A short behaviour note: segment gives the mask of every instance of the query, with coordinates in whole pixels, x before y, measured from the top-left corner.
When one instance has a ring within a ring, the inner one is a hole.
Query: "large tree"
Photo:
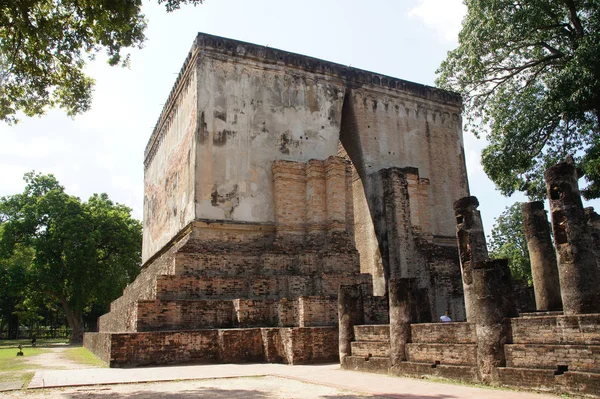
[[[109,65],[126,65],[128,58],[123,49],[142,47],[146,22],[141,11],[142,0],[0,0],[0,121],[12,123],[17,120],[17,111],[29,116],[42,115],[47,108],[57,106],[64,109],[71,116],[88,110],[91,104],[93,80],[84,73],[85,62],[101,51],[106,51]],[[158,0],[158,3],[165,3],[167,11],[173,11],[183,4],[200,4],[203,0]]]
[[[30,288],[61,304],[72,331],[71,342],[80,342],[83,335],[83,314],[93,306],[107,308],[108,304],[120,294],[124,287],[137,276],[141,261],[141,223],[131,217],[131,210],[125,206],[111,202],[106,194],[92,196],[88,202],[82,202],[79,198],[69,195],[53,176],[36,174],[32,172],[25,175],[27,184],[23,193],[0,198],[0,257],[11,258],[19,246],[31,247],[34,255],[28,272]]]
[[[437,83],[442,87],[457,90],[464,96],[468,129],[477,134],[485,130],[489,144],[481,156],[484,170],[504,195],[510,195],[516,191],[522,191],[532,198],[540,198],[545,195],[542,174],[547,167],[572,154],[589,184],[582,191],[586,198],[600,198],[600,138],[599,134],[600,108],[600,0],[463,0],[468,9],[459,37],[459,46],[450,52],[438,71],[439,75]]]
[[[517,202],[506,209],[495,221],[489,242],[491,258],[507,258],[513,279],[527,282],[531,287],[532,283],[532,278],[530,260],[524,228],[520,202]]]
[[[27,271],[33,259],[33,250],[29,247],[20,245],[16,245],[10,257],[0,258],[0,330],[7,329],[7,338],[17,338],[19,323],[18,310],[27,298],[27,290],[28,286]],[[0,230],[2,229],[2,225],[0,225]]]

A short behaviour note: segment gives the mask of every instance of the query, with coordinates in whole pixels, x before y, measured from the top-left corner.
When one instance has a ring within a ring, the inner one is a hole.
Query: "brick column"
[[[488,383],[496,381],[496,368],[505,366],[506,362],[504,348],[509,336],[509,322],[508,318],[517,316],[516,306],[510,272],[507,259],[496,259],[478,262],[473,265],[471,294],[473,298],[471,312],[471,319],[476,324],[477,346],[477,362],[480,381]]]
[[[306,218],[307,224],[307,230],[309,242],[316,246],[323,243],[325,238],[327,214],[327,203],[325,173],[324,162],[319,160],[311,160],[307,162],[306,171],[306,201],[307,205],[306,210],[307,214]]]
[[[521,209],[522,213],[524,230],[530,257],[536,305],[537,310],[562,310],[562,304],[557,264],[555,251],[551,240],[549,224],[543,202],[539,201],[522,203]]]
[[[339,345],[340,363],[342,363],[344,358],[351,355],[351,343],[354,339],[354,326],[364,324],[364,308],[361,287],[357,284],[355,285],[340,285],[338,296],[339,339]]]
[[[600,312],[600,278],[595,256],[593,250],[594,245],[591,239],[588,228],[578,186],[577,172],[571,157],[567,161],[556,165],[550,168],[544,173],[550,206],[554,239],[557,254],[560,283],[564,314],[568,315]]]
[[[473,317],[472,310],[472,303],[474,299],[471,293],[472,281],[472,268],[475,263],[484,261],[488,259],[488,252],[480,213],[477,209],[479,202],[475,196],[461,198],[454,203],[454,208],[457,226],[457,237],[458,243],[462,277],[467,321],[471,322]]]
[[[407,360],[406,349],[406,344],[410,342],[411,336],[411,328],[410,326],[413,321],[411,315],[413,307],[417,299],[415,295],[417,287],[417,279],[413,278],[393,278],[388,281],[389,291],[389,306],[390,328],[390,356],[392,366],[396,366],[401,362]]]
[[[282,241],[303,241],[305,219],[306,215],[306,189],[305,164],[291,161],[275,160],[272,165],[275,215],[276,231],[277,240]]]
[[[343,158],[331,156],[324,162],[325,168],[326,194],[327,198],[327,228],[329,233],[336,232],[344,232],[346,229],[346,162]]]

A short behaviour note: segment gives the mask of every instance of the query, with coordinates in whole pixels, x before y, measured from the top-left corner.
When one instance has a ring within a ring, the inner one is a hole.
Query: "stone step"
[[[155,331],[185,329],[248,327],[303,327],[332,326],[337,324],[337,300],[328,297],[318,296],[304,296],[294,299],[267,300],[245,299],[222,300],[206,299],[184,300],[146,300],[137,302],[135,310],[129,317],[133,318],[132,326],[125,331]],[[105,328],[101,328],[101,332],[110,332]],[[109,326],[108,320],[103,326]]]
[[[500,384],[510,386],[517,386],[527,388],[533,388],[546,391],[550,391],[554,389],[555,381],[555,377],[554,370],[544,369],[518,368],[510,367],[500,367],[498,370],[498,376]]]
[[[365,341],[355,341],[351,343],[351,350],[352,356],[367,357],[389,357],[390,353],[390,346],[389,342]]]
[[[236,298],[265,299],[294,298],[301,296],[324,296],[335,298],[339,289],[340,284],[348,284],[359,283],[364,285],[368,291],[371,286],[371,277],[367,274],[334,274],[322,273],[314,276],[300,275],[279,275],[275,276],[259,275],[245,275],[241,277],[217,276],[188,276],[174,275],[158,276],[156,280],[156,299],[168,300],[191,299],[232,299]]]
[[[474,324],[463,322],[451,322],[447,323],[433,323],[411,324],[411,338],[413,343],[445,343],[449,342],[459,344],[476,344],[476,333]]]
[[[517,344],[550,344],[573,345],[600,345],[600,314],[583,314],[585,315],[521,317],[510,319],[512,336],[512,343]]]
[[[401,376],[410,376],[422,378],[425,377],[430,377],[450,379],[469,383],[478,382],[477,367],[473,365],[458,365],[421,363],[407,361],[409,362],[402,362],[398,365],[390,370],[391,374]]]
[[[261,264],[260,255],[256,255],[246,252],[198,252],[190,253],[186,252],[184,253],[177,253],[175,260],[175,275],[190,275],[223,276],[229,276],[233,277],[248,274],[258,274]]]
[[[266,250],[256,254],[246,252],[178,253],[175,262],[175,274],[193,276],[197,275],[212,276],[238,276],[248,274],[276,275],[285,274],[307,275],[317,273],[341,274],[346,273],[360,273],[360,264],[357,252],[313,252],[307,251],[300,253],[296,252],[292,254]]]
[[[185,329],[218,328],[232,328],[236,323],[235,311],[232,300],[177,300],[173,301],[151,300],[137,301],[137,310],[135,331],[140,332]]]
[[[380,341],[389,343],[390,337],[388,323],[383,325],[362,325],[354,326],[354,341]]]
[[[477,372],[476,367],[472,366],[449,365],[420,363],[412,362],[402,362],[398,365],[392,367],[390,357],[385,357],[347,356],[341,361],[341,369],[387,374],[391,374],[400,376],[425,377],[430,377],[451,379],[470,383],[477,382]]]
[[[541,369],[557,369],[559,366],[568,368],[568,371],[575,371],[596,373],[600,373],[600,345],[562,345],[540,344],[508,344],[504,346],[507,367]]]
[[[409,362],[421,363],[425,363],[433,365],[439,364],[446,365],[454,365],[475,366],[477,361],[477,348],[476,344],[452,344],[448,343],[444,344],[436,343],[409,343],[406,348],[407,352],[407,358]]]
[[[550,316],[560,316],[564,315],[563,311],[535,311],[533,312],[527,312],[519,313],[519,317],[531,317]]]
[[[345,356],[341,362],[340,367],[345,370],[350,370],[375,373],[388,374],[389,370],[391,366],[391,359],[388,357],[376,357],[354,356]]]
[[[111,367],[126,367],[191,363],[235,363],[258,362],[280,362],[292,364],[308,364],[338,361],[338,337],[337,327],[320,327],[300,328],[289,328],[206,329],[196,330],[139,332],[125,333],[85,333],[84,338],[84,347],[94,352]],[[286,344],[280,345],[283,340]]]
[[[526,368],[502,367],[498,369],[499,383],[503,385],[508,386],[529,389],[536,391],[551,391],[555,393],[562,394],[600,398],[600,373],[577,372],[557,370]]]

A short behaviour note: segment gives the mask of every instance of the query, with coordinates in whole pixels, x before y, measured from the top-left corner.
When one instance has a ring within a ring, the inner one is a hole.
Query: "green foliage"
[[[583,191],[585,198],[600,198],[600,140],[598,136],[600,113],[600,0],[565,0],[549,2],[545,0],[496,0],[465,0],[468,10],[459,37],[459,47],[450,52],[438,71],[438,85],[461,92],[464,97],[468,129],[477,135],[484,130],[490,143],[481,156],[484,170],[504,195],[510,195],[516,191],[523,191],[531,198],[539,199],[545,196],[542,173],[545,169],[572,154],[589,184]]]
[[[24,347],[31,346],[31,339],[0,339],[0,348],[17,348],[19,344]],[[67,344],[68,340],[64,338],[41,338],[37,340],[37,348],[48,346],[60,344],[60,345]]]
[[[17,122],[16,113],[21,112],[28,116],[41,115],[48,108],[58,106],[72,116],[88,110],[92,99],[93,79],[85,75],[84,68],[88,59],[93,59],[97,53],[103,51],[107,54],[109,65],[127,65],[129,55],[124,53],[124,49],[142,46],[145,39],[144,33],[146,22],[141,12],[142,0],[0,0],[0,121],[11,123]],[[169,12],[178,9],[181,4],[201,4],[203,0],[159,0]]]
[[[0,330],[5,323],[13,336],[16,332],[17,324],[13,324],[13,320],[18,308],[27,300],[28,281],[27,276],[28,267],[32,263],[34,254],[31,248],[21,245],[15,245],[13,255],[7,258],[0,258],[0,321]],[[3,225],[0,225],[0,236],[2,233]]]
[[[520,202],[517,202],[511,206],[506,208],[504,212],[496,219],[489,242],[490,254],[490,258],[507,258],[513,279],[527,282],[530,287],[533,283],[532,278],[530,260],[524,229]]]
[[[93,306],[107,309],[110,302],[118,296],[126,285],[134,279],[139,271],[141,259],[141,223],[131,217],[129,207],[112,203],[106,194],[93,195],[86,204],[76,197],[67,194],[52,175],[37,175],[32,172],[25,175],[26,187],[23,193],[0,199],[0,258],[9,259],[14,257],[19,246],[30,248],[33,254],[30,264],[25,267],[29,289],[33,296],[37,295],[49,301],[61,304],[73,333],[71,341],[77,342],[81,340],[83,331],[83,314]]]

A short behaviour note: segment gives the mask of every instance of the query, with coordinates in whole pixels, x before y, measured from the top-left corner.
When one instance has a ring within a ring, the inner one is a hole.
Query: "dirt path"
[[[38,347],[38,349],[42,349],[46,352],[34,355],[28,355],[28,348],[23,348],[23,352],[25,352],[25,356],[19,358],[15,357],[15,363],[16,367],[7,371],[0,372],[0,393],[7,390],[20,389],[24,383],[28,382],[35,372],[42,370],[63,370],[86,369],[101,367],[100,365],[95,365],[84,362],[79,362],[69,359],[66,355],[67,351],[77,348],[77,346],[72,346],[62,344],[58,345],[54,345]]]
[[[255,377],[253,378],[233,378],[206,380],[132,384],[110,385],[53,389],[47,389],[7,392],[3,393],[4,398],[55,399],[166,399],[199,399],[203,398],[224,399],[282,399],[286,398],[307,399],[342,399],[375,398],[371,396],[366,396],[362,394],[324,386],[275,377]]]
[[[29,367],[27,368],[35,371],[39,369],[78,369],[100,367],[87,364],[79,363],[70,359],[65,356],[65,352],[77,346],[60,345],[62,346],[55,346],[45,347],[42,349],[50,351],[49,352],[22,359]]]

